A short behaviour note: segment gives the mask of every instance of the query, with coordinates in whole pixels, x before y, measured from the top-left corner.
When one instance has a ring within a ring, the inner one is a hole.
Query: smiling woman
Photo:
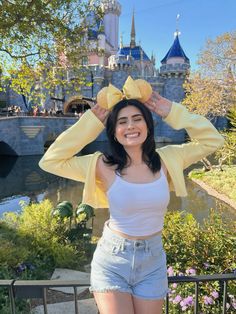
[[[98,102],[92,109],[87,111],[76,124],[59,136],[50,147],[40,162],[40,166],[45,170],[61,176],[84,182],[84,190],[82,202],[96,208],[109,207],[110,219],[105,223],[102,236],[95,250],[91,266],[91,285],[90,290],[94,295],[101,314],[141,314],[145,313],[154,314],[161,314],[163,301],[168,291],[166,257],[162,244],[162,233],[164,218],[170,198],[170,189],[175,189],[176,196],[187,196],[183,173],[184,168],[216,150],[223,143],[223,139],[209,121],[203,117],[188,112],[182,105],[174,103],[154,92],[149,84],[142,80],[133,81],[129,76],[123,88],[122,92],[110,84],[99,93]],[[151,111],[163,118],[165,122],[174,128],[179,129],[185,128],[190,136],[195,141],[180,145],[168,145],[159,149],[155,148],[153,119]],[[98,152],[84,156],[74,156],[86,145],[95,139],[104,128],[105,123],[111,150],[110,154]]]
[[[119,141],[124,147],[128,145],[135,145],[135,144],[141,146],[146,139],[147,135],[147,125],[142,114],[138,109],[133,106],[129,106],[127,107],[122,109],[119,114],[118,117],[116,126],[116,130],[115,134],[117,141]],[[131,142],[129,141],[131,138]],[[125,140],[123,143],[121,142]],[[133,141],[132,140],[134,140],[134,144]]]

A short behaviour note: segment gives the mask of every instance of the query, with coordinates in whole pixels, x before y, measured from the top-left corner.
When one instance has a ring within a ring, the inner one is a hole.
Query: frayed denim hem
[[[160,300],[165,299],[168,293],[168,289],[166,292],[161,295],[155,297],[155,296],[150,297],[146,296],[136,295],[138,294],[133,294],[132,293],[133,297],[140,299],[147,300]]]
[[[132,294],[132,291],[128,289],[124,289],[119,286],[109,286],[111,287],[104,288],[100,288],[90,287],[89,289],[90,293],[94,293],[95,292],[99,293],[116,292],[128,293]]]

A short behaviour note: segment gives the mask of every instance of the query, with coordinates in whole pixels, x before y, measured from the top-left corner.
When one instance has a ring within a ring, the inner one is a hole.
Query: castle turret
[[[174,42],[164,58],[161,61],[162,64],[181,64],[185,63],[189,64],[189,60],[187,56],[185,55],[184,51],[181,46],[179,40],[178,33],[175,33],[175,38]]]
[[[115,0],[102,0],[101,5],[102,9],[104,13],[104,29],[107,42],[111,45],[112,49],[112,50],[117,51],[119,47],[119,17],[121,13],[121,6],[119,2]]]
[[[179,39],[179,33],[177,30],[175,33],[175,38],[173,43],[171,47],[165,56],[161,61],[160,76],[165,79],[164,96],[174,101],[181,102],[184,97],[184,90],[182,86],[187,74],[189,73],[190,65],[189,59],[184,52],[180,44]]]

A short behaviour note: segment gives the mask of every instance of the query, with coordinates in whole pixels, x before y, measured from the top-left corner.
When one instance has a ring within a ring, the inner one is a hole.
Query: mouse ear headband
[[[122,91],[121,91],[117,88],[111,84],[107,87],[102,88],[97,95],[97,101],[98,105],[104,108],[109,110],[119,102],[124,99],[136,99],[143,103],[145,103],[151,96],[152,92],[152,88],[150,84],[144,80],[140,79],[134,80],[129,76],[126,81],[123,87]]]

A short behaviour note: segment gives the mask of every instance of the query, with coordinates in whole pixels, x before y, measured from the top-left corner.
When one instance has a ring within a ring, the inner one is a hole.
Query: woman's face
[[[140,110],[134,106],[130,105],[120,110],[117,117],[115,132],[115,136],[118,142],[125,147],[140,146],[143,144],[147,137],[148,130],[146,122]]]

